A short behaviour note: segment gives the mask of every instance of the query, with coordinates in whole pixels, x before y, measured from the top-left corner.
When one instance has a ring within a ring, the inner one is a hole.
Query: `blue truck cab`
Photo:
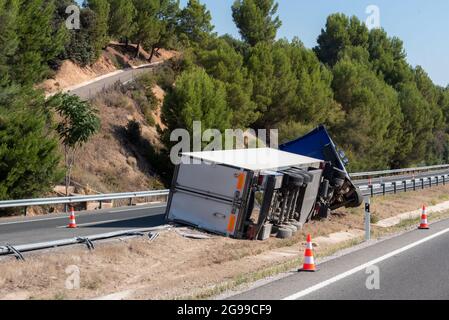
[[[305,135],[287,143],[280,145],[279,149],[283,151],[324,160],[326,164],[323,174],[323,181],[322,181],[316,210],[319,217],[326,217],[331,211],[341,207],[359,207],[362,203],[363,197],[359,189],[353,184],[345,167],[348,162],[343,151],[339,150],[331,138],[328,132],[324,126],[320,125],[312,131]]]

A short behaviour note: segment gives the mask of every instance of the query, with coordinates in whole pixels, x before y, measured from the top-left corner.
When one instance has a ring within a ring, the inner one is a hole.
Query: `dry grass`
[[[0,298],[39,299],[79,299],[92,298],[126,290],[133,290],[129,298],[140,299],[173,299],[181,297],[198,298],[205,298],[277,273],[287,271],[300,264],[305,235],[310,232],[314,238],[336,232],[363,228],[363,208],[345,211],[341,210],[325,221],[312,221],[292,238],[283,240],[272,238],[266,241],[247,241],[225,238],[216,236],[205,240],[196,240],[183,238],[174,230],[164,232],[154,241],[150,243],[144,238],[122,241],[99,243],[95,251],[89,252],[83,247],[62,248],[52,252],[28,255],[26,262],[16,262],[11,257],[0,262]],[[417,209],[422,203],[441,202],[449,192],[449,187],[442,187],[422,192],[375,198],[372,204],[373,211],[381,218],[392,216],[403,212]],[[81,288],[77,290],[65,290],[66,268],[71,265],[79,266],[81,273]],[[315,248],[315,254],[319,257],[327,256],[340,249],[359,243],[358,239],[334,245],[321,245]],[[417,223],[410,221],[395,227],[384,229],[373,227],[374,237],[397,232]],[[446,217],[447,213],[431,215],[431,220]]]

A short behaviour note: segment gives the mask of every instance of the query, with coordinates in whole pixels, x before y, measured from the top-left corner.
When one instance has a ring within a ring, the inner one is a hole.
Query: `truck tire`
[[[356,208],[360,206],[363,202],[364,199],[363,195],[358,187],[355,187],[353,195],[352,194],[353,199],[346,207],[352,208]]]
[[[292,230],[292,234],[295,234],[298,230],[298,228],[292,224],[288,223],[290,224],[286,224],[282,225],[283,228],[287,228]]]
[[[294,220],[290,221],[289,222],[289,223],[297,228],[297,230],[301,230],[303,226],[303,224],[298,221]]]
[[[291,238],[293,234],[292,230],[288,228],[280,227],[278,230],[277,234],[277,238],[284,239]]]
[[[343,185],[345,181],[344,179],[334,178],[333,181],[332,181],[335,188],[341,188]]]

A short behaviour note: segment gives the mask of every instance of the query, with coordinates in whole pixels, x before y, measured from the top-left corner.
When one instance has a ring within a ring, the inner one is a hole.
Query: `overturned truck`
[[[193,226],[212,232],[240,239],[263,240],[273,235],[282,238],[290,237],[314,216],[326,217],[330,211],[343,206],[356,208],[363,201],[360,191],[353,185],[344,167],[344,156],[338,152],[324,127],[319,127],[306,136],[281,146],[279,150],[267,148],[182,153],[182,163],[176,167],[166,212],[167,220]]]

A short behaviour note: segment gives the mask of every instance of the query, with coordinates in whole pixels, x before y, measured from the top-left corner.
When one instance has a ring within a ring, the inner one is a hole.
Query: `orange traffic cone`
[[[307,242],[305,251],[303,268],[298,270],[299,271],[305,271],[312,272],[316,271],[316,269],[314,261],[313,250],[312,252],[313,247],[312,246],[311,236],[310,233],[307,237]]]
[[[69,223],[68,228],[77,228],[75,217],[75,212],[73,207],[70,207],[70,212]]]
[[[429,225],[428,225],[426,209],[425,205],[423,205],[422,208],[421,222],[419,228],[417,229],[429,229]]]

